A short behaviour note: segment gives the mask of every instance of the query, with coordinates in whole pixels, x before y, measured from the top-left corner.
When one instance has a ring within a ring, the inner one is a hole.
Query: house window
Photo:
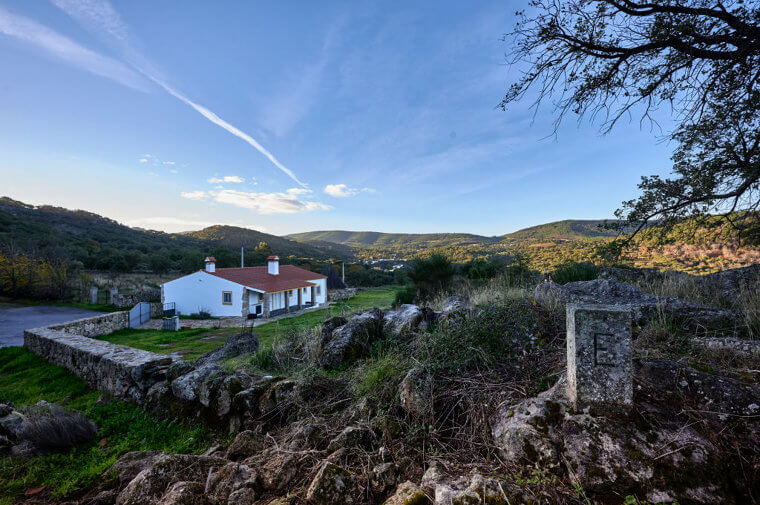
[[[257,305],[255,309],[255,313],[258,315],[260,315],[262,313],[262,309],[261,305]]]
[[[263,301],[264,295],[263,293],[258,293],[258,300],[259,302]]]
[[[316,293],[317,295],[321,295],[321,285],[317,285],[316,288]]]
[[[303,288],[303,294],[306,294],[307,292],[307,288]]]
[[[223,305],[232,305],[232,292],[230,291],[223,291],[222,294],[222,301]]]

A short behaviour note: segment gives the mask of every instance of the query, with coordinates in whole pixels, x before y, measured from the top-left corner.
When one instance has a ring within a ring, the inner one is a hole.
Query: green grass
[[[117,344],[125,345],[162,354],[177,352],[189,361],[193,361],[205,353],[221,346],[228,337],[239,332],[239,328],[225,328],[215,329],[202,328],[175,331],[157,330],[123,329],[107,335],[96,337],[101,340],[105,340]]]
[[[174,453],[200,453],[212,444],[215,434],[203,425],[184,421],[157,420],[137,406],[116,400],[100,404],[96,402],[102,393],[90,390],[85,383],[61,367],[51,365],[20,347],[0,347],[0,402],[11,402],[18,406],[34,404],[40,400],[58,403],[85,413],[99,428],[97,442],[78,447],[66,453],[41,456],[27,460],[0,457],[0,505],[10,504],[27,489],[44,486],[46,492],[57,498],[73,496],[101,480],[101,474],[126,452],[137,450],[156,450]]]

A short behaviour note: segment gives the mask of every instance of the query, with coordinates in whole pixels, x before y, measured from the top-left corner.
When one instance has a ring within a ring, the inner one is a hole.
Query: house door
[[[257,304],[255,307],[255,313],[257,316],[262,314],[263,310],[263,308],[261,304]]]

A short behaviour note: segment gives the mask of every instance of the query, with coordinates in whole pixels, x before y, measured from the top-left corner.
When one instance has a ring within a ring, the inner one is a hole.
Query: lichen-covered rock
[[[339,466],[329,462],[324,462],[308,488],[306,498],[308,502],[317,505],[351,505],[357,502],[359,492],[356,479],[353,474]]]
[[[213,505],[227,505],[230,497],[234,494],[237,501],[241,503],[245,500],[250,500],[251,504],[255,498],[255,493],[254,489],[256,485],[258,476],[254,470],[246,465],[237,463],[228,463],[212,472],[207,480],[206,493],[209,502]]]
[[[207,364],[193,370],[177,378],[171,382],[171,389],[174,396],[179,399],[188,402],[193,402],[199,399],[201,387],[206,379],[213,374],[219,373],[222,371],[220,367],[214,364]]]
[[[193,482],[181,481],[173,484],[169,487],[163,497],[157,502],[157,505],[204,505],[209,502],[204,495],[204,486],[198,482]]]
[[[431,409],[433,380],[431,375],[427,371],[420,367],[416,367],[409,371],[399,385],[399,398],[402,408],[415,417],[422,417],[431,413]]]
[[[153,451],[130,451],[121,456],[104,474],[108,478],[116,477],[120,488],[124,486],[132,480],[141,472],[151,467],[160,453]]]
[[[382,505],[428,505],[430,501],[427,496],[421,488],[415,484],[409,481],[406,481],[397,487],[397,488],[393,495],[386,500]]]
[[[143,470],[133,478],[119,494],[116,501],[116,505],[143,505],[149,503],[154,503],[161,498],[172,484],[183,481],[200,482],[205,482],[211,467],[219,468],[225,465],[228,461],[219,458],[191,455],[174,455],[162,454],[157,456],[150,467]]]
[[[269,387],[262,395],[259,400],[259,411],[264,414],[272,412],[276,410],[283,411],[299,397],[299,385],[298,381],[290,379],[283,380],[273,381]]]
[[[237,412],[242,413],[244,417],[252,417],[261,414],[260,403],[263,395],[270,389],[271,385],[281,379],[271,376],[262,376],[257,379],[252,381],[250,385],[245,389],[235,394],[232,400],[232,408]]]
[[[382,326],[382,312],[378,310],[373,310],[356,315],[350,318],[346,324],[334,330],[330,338],[322,348],[318,361],[321,366],[327,368],[335,368],[344,364],[350,363],[364,356],[368,351],[373,342],[380,338]]]
[[[369,475],[370,485],[374,493],[381,496],[393,489],[396,484],[397,478],[397,469],[395,464],[391,462],[387,462],[374,466]]]
[[[198,358],[195,362],[196,367],[211,363],[218,363],[227,359],[245,354],[255,354],[259,349],[259,340],[255,335],[246,332],[240,334],[231,336],[226,340],[224,345],[218,348],[208,352]]]
[[[334,451],[343,448],[361,447],[362,448],[369,449],[373,442],[374,436],[371,430],[363,427],[349,426],[343,430],[334,438],[330,442],[328,446],[328,451]]]
[[[453,480],[444,480],[437,483],[434,493],[434,505],[457,505],[474,504],[507,505],[513,503],[519,503],[523,501],[515,496],[506,482],[490,478],[486,478],[479,474],[468,476],[463,476]]]
[[[588,493],[604,493],[612,489],[621,494],[636,494],[651,502],[692,501],[703,503],[725,503],[726,489],[719,452],[713,443],[686,422],[674,417],[669,404],[663,410],[649,403],[645,412],[630,413],[613,409],[593,413],[572,411],[564,393],[565,383],[561,380],[551,389],[535,398],[526,399],[515,405],[501,407],[492,421],[492,433],[502,459],[508,463],[535,464],[543,468],[558,467],[560,460],[572,480],[579,483]],[[659,397],[668,390],[668,382],[648,370],[646,366],[638,366],[637,374],[657,382],[659,392],[654,393]]]
[[[262,487],[267,490],[282,491],[286,489],[297,475],[299,471],[299,460],[301,455],[297,453],[279,453],[275,451],[270,451],[268,457],[259,470]]]
[[[539,283],[534,290],[534,297],[538,302],[551,305],[558,303],[588,303],[610,305],[630,305],[635,324],[642,325],[657,315],[659,311],[682,322],[687,328],[694,329],[730,330],[736,327],[736,315],[730,311],[703,306],[675,298],[659,297],[645,292],[633,286],[614,279],[597,279],[589,281],[578,281],[560,285],[550,281]]]
[[[237,434],[235,438],[227,449],[226,455],[227,459],[234,461],[242,460],[259,452],[264,448],[265,444],[262,435],[261,435],[249,430],[245,430]]]
[[[384,316],[383,321],[383,330],[386,335],[398,337],[411,334],[416,332],[423,320],[423,312],[417,305],[405,304],[399,307],[395,310],[387,312]]]
[[[332,334],[334,330],[346,324],[349,321],[344,317],[340,316],[337,316],[330,318],[323,323],[322,322],[321,333],[322,336],[321,341],[321,347],[324,347],[327,343],[332,338]]]
[[[185,360],[180,359],[175,361],[170,365],[168,367],[166,371],[166,380],[170,382],[179,377],[188,373],[193,370],[194,366],[189,362]]]

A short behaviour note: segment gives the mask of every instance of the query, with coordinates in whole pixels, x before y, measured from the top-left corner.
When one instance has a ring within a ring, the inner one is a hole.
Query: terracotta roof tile
[[[220,268],[213,272],[205,272],[242,285],[267,292],[275,292],[313,286],[310,280],[324,279],[328,277],[291,265],[279,265],[279,275],[268,274],[268,268],[264,266],[239,268]]]

